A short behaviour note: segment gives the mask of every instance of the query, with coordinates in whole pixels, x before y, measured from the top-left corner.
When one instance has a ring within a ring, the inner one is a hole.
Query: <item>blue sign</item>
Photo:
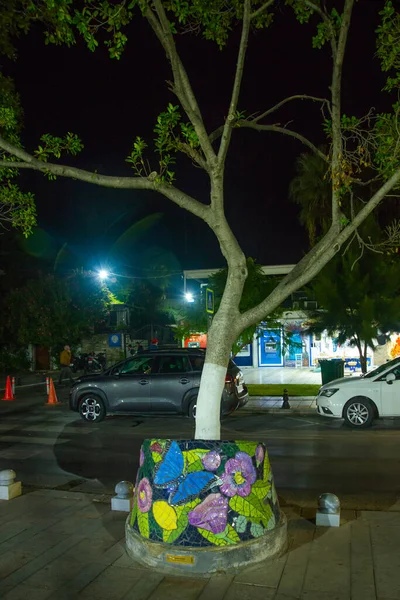
[[[282,332],[279,330],[264,330],[258,340],[259,358],[259,366],[283,366],[282,347]]]
[[[122,343],[122,335],[119,333],[116,333],[109,335],[108,343],[109,347],[121,347]]]
[[[344,357],[345,364],[345,368],[351,369],[349,370],[353,372],[354,372],[359,369],[360,371],[361,369],[361,363],[359,358],[355,357],[354,358],[346,357],[345,359]],[[367,357],[367,367],[371,367],[371,357]]]

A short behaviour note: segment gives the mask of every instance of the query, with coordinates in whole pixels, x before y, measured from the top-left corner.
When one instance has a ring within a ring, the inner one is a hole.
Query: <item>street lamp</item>
[[[98,272],[98,276],[101,281],[103,281],[108,278],[109,274],[107,270],[103,269],[102,269]]]
[[[194,297],[192,293],[189,292],[185,294],[185,298],[188,303],[193,303],[194,301]]]

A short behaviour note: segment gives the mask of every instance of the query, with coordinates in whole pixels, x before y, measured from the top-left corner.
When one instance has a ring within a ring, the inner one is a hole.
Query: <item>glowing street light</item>
[[[108,278],[109,274],[107,270],[102,269],[98,272],[98,276],[101,281],[103,281]]]
[[[193,303],[194,301],[194,297],[192,293],[189,292],[185,294],[185,298],[188,303]]]

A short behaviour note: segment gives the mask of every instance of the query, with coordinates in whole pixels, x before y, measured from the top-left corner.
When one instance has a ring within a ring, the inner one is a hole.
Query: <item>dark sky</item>
[[[39,30],[32,31],[19,45],[19,60],[5,70],[15,78],[25,111],[24,144],[31,150],[36,147],[41,133],[63,134],[68,131],[77,132],[86,146],[78,159],[66,158],[65,162],[112,175],[128,175],[132,173],[125,161],[136,134],[150,140],[156,116],[170,101],[177,102],[164,84],[171,76],[165,55],[147,24],[139,15],[130,27],[128,45],[120,61],[110,60],[104,47],[91,54],[80,41],[74,48],[45,46]],[[224,265],[215,237],[202,222],[155,193],[149,192],[110,190],[69,180],[48,181],[38,174],[24,174],[24,186],[36,192],[40,228],[44,228],[52,252],[65,244],[76,266],[95,267],[114,260],[113,246],[124,231],[148,215],[160,214],[150,220],[152,227],[146,228],[146,222],[133,228],[132,234],[120,244],[119,262],[145,273],[152,256],[168,253],[168,262],[176,268],[198,268]],[[263,264],[282,264],[296,262],[308,248],[306,236],[298,221],[298,208],[288,200],[288,185],[294,174],[294,160],[303,149],[299,142],[275,133],[260,133],[249,130],[235,130],[228,158],[226,172],[226,212],[229,222],[245,253]],[[287,96],[300,93],[327,97],[331,70],[329,50],[312,50],[311,38],[316,25],[300,26],[282,2],[273,26],[268,31],[251,34],[239,107],[250,113],[265,110]],[[344,74],[343,107],[347,114],[365,114],[372,104],[379,110],[389,108],[391,98],[379,93],[384,81],[378,62],[374,57],[378,2],[361,0],[356,3]],[[187,35],[179,37],[178,47],[189,74],[209,132],[222,123],[229,103],[230,85],[233,79],[239,32],[233,32],[226,49],[221,52],[210,42]],[[308,136],[317,144],[322,142],[319,106],[302,101],[290,105],[272,117],[270,123],[293,121],[291,127]],[[177,185],[205,203],[209,197],[207,176],[183,157],[177,165]]]

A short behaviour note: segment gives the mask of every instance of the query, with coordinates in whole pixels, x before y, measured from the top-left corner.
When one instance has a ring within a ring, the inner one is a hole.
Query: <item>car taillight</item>
[[[233,379],[232,375],[228,373],[227,372],[225,379],[225,383],[228,384],[232,384],[234,380]]]

